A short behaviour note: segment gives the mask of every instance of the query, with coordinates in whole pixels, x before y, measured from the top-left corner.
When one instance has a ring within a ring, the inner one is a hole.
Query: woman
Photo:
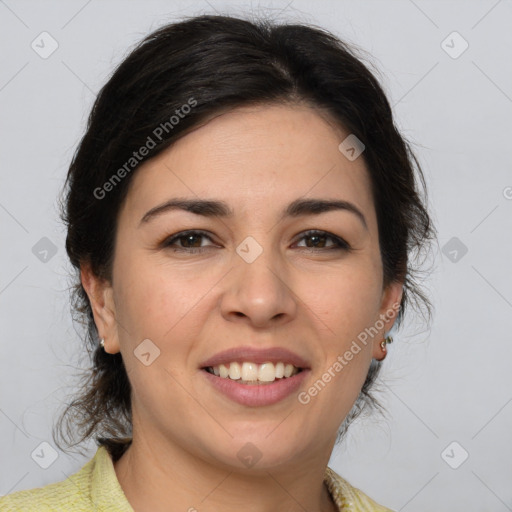
[[[92,346],[93,366],[82,393],[66,410],[58,430],[69,446],[93,437],[99,446],[95,457],[66,481],[0,498],[1,510],[215,511],[252,510],[389,511],[327,467],[333,447],[363,408],[378,405],[370,391],[387,351],[392,326],[399,326],[411,297],[431,308],[428,300],[414,284],[411,252],[423,250],[435,233],[417,185],[425,179],[408,145],[395,128],[389,104],[376,79],[348,46],[321,29],[298,25],[279,25],[220,16],[200,16],[166,26],[151,34],[123,61],[97,97],[84,136],[69,168],[63,216],[68,228],[66,250],[79,275],[74,304],[87,323],[87,340]]]

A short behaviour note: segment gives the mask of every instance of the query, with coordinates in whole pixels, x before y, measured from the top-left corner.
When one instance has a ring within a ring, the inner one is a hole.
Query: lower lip
[[[309,369],[305,369],[295,375],[290,377],[277,380],[269,384],[254,385],[242,384],[234,380],[219,377],[204,370],[201,371],[212,385],[218,390],[237,403],[248,406],[262,406],[274,404],[282,400],[298,390],[304,380],[309,372]]]

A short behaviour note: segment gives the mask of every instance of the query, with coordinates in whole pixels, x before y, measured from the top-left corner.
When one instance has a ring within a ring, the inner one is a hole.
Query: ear
[[[391,282],[383,291],[382,295],[381,306],[379,312],[379,316],[375,323],[378,333],[374,336],[373,347],[373,359],[382,360],[385,356],[381,346],[381,341],[385,338],[387,333],[392,329],[398,314],[403,292],[403,282]]]
[[[100,339],[104,338],[104,348],[106,352],[113,354],[120,352],[115,305],[112,286],[108,280],[99,277],[94,274],[91,269],[90,264],[82,264],[80,272],[82,285],[84,288],[90,301],[94,319]]]

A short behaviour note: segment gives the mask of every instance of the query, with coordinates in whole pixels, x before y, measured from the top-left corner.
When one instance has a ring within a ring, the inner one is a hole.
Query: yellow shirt
[[[91,511],[112,512],[134,512],[122,490],[117,478],[111,456],[105,447],[100,446],[94,457],[77,472],[63,481],[38,488],[16,492],[0,498],[0,512],[87,512]],[[325,482],[333,499],[340,511],[345,512],[394,512],[389,509],[379,505],[358,489],[354,487],[327,466],[325,473]]]

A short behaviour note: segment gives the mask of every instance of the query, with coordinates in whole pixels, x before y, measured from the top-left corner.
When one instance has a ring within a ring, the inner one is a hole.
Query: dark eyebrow
[[[183,210],[199,215],[207,217],[216,217],[231,218],[235,215],[233,211],[224,201],[197,199],[179,198],[175,198],[153,208],[146,213],[141,219],[140,224],[146,223],[152,219],[166,212],[178,209]],[[364,215],[355,205],[347,201],[341,200],[309,199],[297,199],[288,205],[282,214],[280,221],[287,217],[297,217],[303,215],[315,215],[330,211],[339,210],[349,211],[357,216],[367,231],[368,227]]]

